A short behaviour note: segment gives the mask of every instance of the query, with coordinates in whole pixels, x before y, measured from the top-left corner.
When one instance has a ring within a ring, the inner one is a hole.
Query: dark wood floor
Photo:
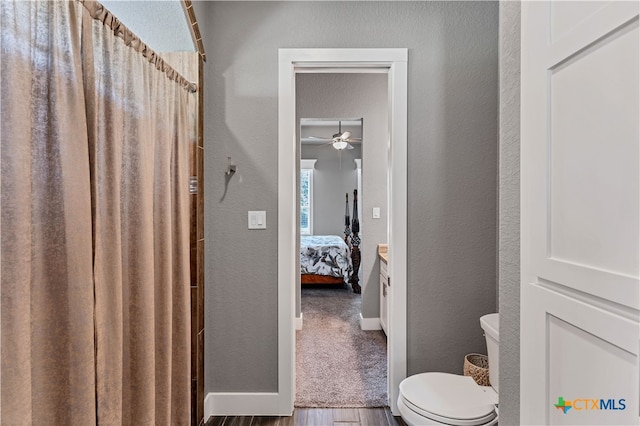
[[[400,417],[394,417],[389,408],[296,408],[292,417],[246,416],[226,416],[211,417],[204,426],[329,426],[406,426]]]

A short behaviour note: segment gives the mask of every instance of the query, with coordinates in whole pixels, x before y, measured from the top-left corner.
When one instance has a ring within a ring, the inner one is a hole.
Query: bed
[[[312,236],[301,236],[300,251],[301,283],[306,284],[343,284],[349,282],[353,268],[352,265],[351,250],[342,237],[331,235],[316,235]]]
[[[353,210],[354,214],[353,220],[350,220],[348,192],[345,197],[345,224],[344,237],[333,235],[320,235],[310,236],[302,235],[300,239],[300,252],[301,284],[344,284],[349,283],[355,293],[360,294],[362,289],[359,283],[359,271],[361,260],[360,246],[361,242],[359,234],[360,229],[357,205],[357,190],[354,190]]]

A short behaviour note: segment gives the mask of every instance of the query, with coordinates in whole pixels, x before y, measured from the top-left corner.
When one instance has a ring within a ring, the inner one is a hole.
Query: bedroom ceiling
[[[332,135],[338,132],[339,122],[342,122],[342,132],[351,131],[351,138],[362,138],[362,118],[301,118],[301,143],[305,145],[317,145],[326,144],[326,141],[308,138],[311,136],[331,138]],[[356,144],[361,142],[350,142]]]

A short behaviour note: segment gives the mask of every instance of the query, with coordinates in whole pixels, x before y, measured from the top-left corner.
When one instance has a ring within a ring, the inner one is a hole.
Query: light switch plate
[[[248,211],[248,229],[266,229],[266,211]]]
[[[379,219],[380,217],[380,208],[378,207],[373,207],[372,210],[372,218],[375,219]]]

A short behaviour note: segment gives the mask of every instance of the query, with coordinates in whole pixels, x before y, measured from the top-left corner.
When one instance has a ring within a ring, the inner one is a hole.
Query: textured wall
[[[500,56],[499,151],[499,293],[500,329],[500,408],[501,424],[519,424],[520,371],[519,367],[520,357],[519,331],[520,309],[520,2],[500,2]]]
[[[345,150],[341,154],[330,145],[311,145],[302,147],[301,159],[317,159],[313,175],[313,234],[318,235],[333,235],[344,236],[344,227],[345,193],[351,193],[357,186],[357,172],[355,158],[361,158],[360,148]]]
[[[362,244],[361,248],[362,260],[361,266],[362,306],[361,310],[364,318],[375,318],[379,316],[379,262],[377,254],[377,244],[387,242],[387,180],[388,112],[387,108],[388,88],[387,74],[305,74],[297,74],[296,80],[297,100],[296,106],[298,118],[346,117],[363,118],[362,169],[362,188],[360,210]],[[337,212],[341,234],[343,230],[344,204],[344,192],[337,193],[339,204]],[[381,219],[372,219],[371,210],[373,206],[381,207]],[[338,158],[334,152],[334,161],[327,165],[317,164],[317,167],[338,167]],[[352,212],[354,184],[349,191],[350,211]]]
[[[352,193],[353,189],[357,187],[357,169],[354,159],[361,158],[361,151],[359,145],[355,146],[353,150],[344,150],[341,154],[330,145],[307,145],[302,147],[300,159],[317,159],[313,175],[313,234],[318,235],[333,235],[344,236],[345,193]],[[330,135],[337,132],[337,126],[335,130],[328,130],[319,134],[323,136],[328,133]],[[352,200],[351,194],[348,199]]]
[[[205,156],[206,332],[205,345],[206,392],[227,391],[277,391],[277,139],[278,47],[405,47],[409,49],[408,148],[408,374],[435,370],[461,373],[464,353],[486,350],[478,317],[496,310],[496,235],[498,48],[498,2],[195,2],[208,59],[205,68]],[[267,230],[247,230],[247,210],[267,210]],[[226,156],[231,155],[239,170],[231,179],[225,179]]]

